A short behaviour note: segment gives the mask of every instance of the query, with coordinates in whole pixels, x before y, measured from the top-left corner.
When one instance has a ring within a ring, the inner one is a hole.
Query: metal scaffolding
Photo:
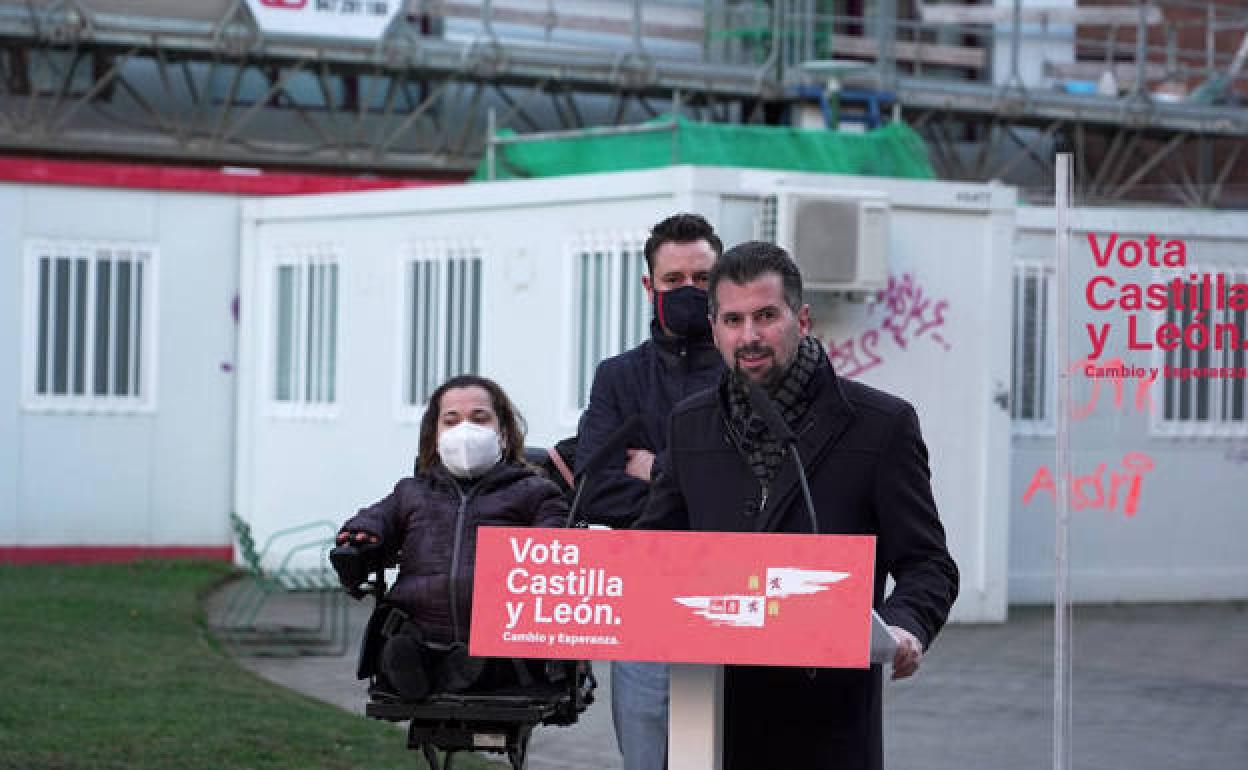
[[[1200,208],[1228,204],[1248,206],[1247,176],[1240,162],[1248,131],[1248,109],[1165,104],[1144,100],[1090,100],[1049,93],[999,91],[985,94],[982,89],[935,88],[931,84],[902,80],[898,95],[902,114],[928,142],[933,164],[941,178],[971,181],[1000,180],[1021,187],[1031,200],[1047,201],[1053,189],[1055,152],[1068,149],[1076,160],[1077,195],[1083,201],[1165,200]],[[1231,196],[1226,195],[1228,182],[1239,184]]]
[[[85,2],[0,3],[0,148],[11,151],[149,158],[246,165],[286,165],[394,173],[435,172],[465,173],[475,168],[483,147],[486,110],[495,109],[500,127],[536,130],[621,124],[654,116],[683,93],[685,105],[722,120],[739,120],[743,102],[781,98],[779,87],[756,64],[740,65],[701,56],[702,40],[687,41],[697,57],[654,55],[641,43],[643,30],[677,39],[701,30],[644,26],[640,3],[617,3],[634,14],[620,26],[599,21],[585,33],[608,38],[614,46],[571,45],[497,36],[493,4],[438,4],[433,11],[401,17],[378,44],[265,37],[239,0],[196,3],[195,17],[160,17],[101,11],[103,1]],[[594,19],[554,14],[546,24],[578,25]],[[476,22],[468,34],[446,35],[454,20]]]
[[[1234,89],[1245,82],[1242,70],[1248,50],[1248,10],[1212,0],[1154,0],[1125,7],[1100,9],[1104,23],[1073,37],[1083,60],[1058,63],[1055,74],[1077,84],[1081,78],[1100,76],[1093,93],[1073,93],[1025,86],[1019,73],[1024,4],[1016,2],[1009,31],[1010,73],[997,88],[900,78],[897,97],[902,113],[928,141],[935,167],[943,178],[979,181],[1000,180],[1019,186],[1030,199],[1048,201],[1055,184],[1054,155],[1062,151],[1071,152],[1077,166],[1075,195],[1088,203],[1133,200],[1179,202],[1193,207],[1248,206],[1248,165],[1240,163],[1248,132],[1248,111]],[[975,9],[944,9],[945,20],[966,20]],[[1229,35],[1240,45],[1234,54],[1220,43]],[[1030,31],[1032,40],[1044,40],[1044,32]],[[1201,39],[1199,47],[1183,47],[1194,37]],[[997,12],[994,20],[1000,23],[1002,9],[983,9]]]
[[[725,122],[783,122],[815,90],[849,87],[915,125],[929,142],[935,166],[946,179],[1003,180],[1027,189],[1051,189],[1055,149],[1074,151],[1085,200],[1163,199],[1196,205],[1248,205],[1242,147],[1248,132],[1248,111],[1234,96],[1245,79],[1226,36],[1248,36],[1248,11],[1213,0],[1152,0],[1130,7],[1038,15],[1034,9],[918,3],[919,19],[898,19],[896,0],[876,0],[868,14],[847,14],[844,0],[486,0],[412,0],[377,43],[265,35],[241,0],[0,0],[0,151],[397,174],[462,175],[475,169],[486,147],[487,114],[498,128],[542,132],[634,124],[675,108],[692,117]],[[1019,73],[1035,48],[1051,38],[1074,52],[1038,82]],[[1109,72],[1116,83],[1111,91],[1075,92],[1064,87]],[[1162,100],[1157,84],[1199,84],[1180,99]],[[828,74],[856,68],[862,71],[840,83]]]

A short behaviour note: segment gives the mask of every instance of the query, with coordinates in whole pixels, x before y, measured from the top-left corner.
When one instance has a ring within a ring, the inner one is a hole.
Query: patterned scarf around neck
[[[777,472],[785,450],[776,437],[772,436],[761,416],[755,414],[749,399],[747,383],[732,370],[724,374],[724,383],[728,398],[729,420],[754,475],[765,488],[769,487]],[[785,422],[796,432],[810,405],[810,399],[806,393],[825,354],[819,342],[809,335],[800,340],[794,361],[776,384],[765,387]]]

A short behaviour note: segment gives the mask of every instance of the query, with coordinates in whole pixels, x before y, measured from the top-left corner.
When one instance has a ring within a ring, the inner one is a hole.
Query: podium
[[[670,682],[668,770],[722,770],[723,738],[723,697],[724,671],[721,665],[672,664]]]
[[[721,665],[672,664],[670,684],[668,769],[673,770],[722,770],[724,670]],[[892,661],[897,644],[883,620],[872,611],[870,662],[884,664]]]
[[[672,664],[669,757],[670,770],[718,770],[722,765],[723,664],[863,668],[887,652],[888,632],[873,611],[875,538],[871,536],[545,529],[485,527],[478,532],[470,653],[475,656],[666,662]]]

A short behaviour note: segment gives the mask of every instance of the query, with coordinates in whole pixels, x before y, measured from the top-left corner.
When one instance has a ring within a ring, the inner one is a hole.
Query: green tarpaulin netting
[[[664,116],[621,133],[587,131],[584,136],[564,136],[500,144],[496,147],[493,179],[535,178],[598,172],[647,169],[684,164],[927,179],[935,178],[923,140],[913,129],[897,121],[866,134],[786,127],[703,123],[681,118]],[[473,178],[480,181],[490,178],[488,152]],[[497,135],[502,139],[516,135],[506,129]]]

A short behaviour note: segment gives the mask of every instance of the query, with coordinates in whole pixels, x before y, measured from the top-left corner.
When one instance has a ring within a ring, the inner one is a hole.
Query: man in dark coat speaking
[[[930,487],[927,453],[914,409],[901,399],[836,375],[820,343],[810,336],[809,307],[803,303],[801,273],[783,249],[768,243],[746,242],[724,253],[709,277],[709,305],[715,344],[729,367],[716,387],[681,402],[671,414],[665,471],[654,483],[639,529],[807,533],[812,526],[791,458],[757,413],[749,393],[751,385],[762,388],[796,437],[822,534],[877,535],[874,605],[899,642],[893,665],[894,680],[915,673],[923,653],[943,625],[958,592],[958,571],[948,552]],[[877,770],[882,767],[881,667],[873,664],[869,670],[731,666],[725,670],[724,770],[783,768],[787,770]],[[885,577],[894,579],[894,590],[884,598]]]

